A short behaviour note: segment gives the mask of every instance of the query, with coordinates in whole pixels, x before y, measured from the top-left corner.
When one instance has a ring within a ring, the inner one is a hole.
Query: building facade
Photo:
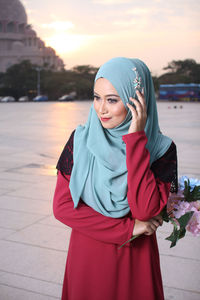
[[[14,64],[19,63],[24,60],[29,60],[33,64],[43,67],[51,68],[55,70],[59,70],[65,67],[62,59],[57,55],[54,49],[50,47],[46,47],[44,42],[37,36],[37,34],[27,22],[27,15],[24,7],[19,0],[0,0],[0,72],[6,72],[7,69]]]

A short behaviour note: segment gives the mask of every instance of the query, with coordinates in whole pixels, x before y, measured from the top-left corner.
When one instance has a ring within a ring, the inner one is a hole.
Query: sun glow
[[[47,24],[43,24],[42,27],[45,28],[49,29],[53,29],[57,31],[61,31],[59,30],[63,31],[68,30],[74,28],[74,24],[72,22],[68,21],[54,21],[54,22]]]
[[[68,21],[54,21],[54,22],[47,24],[43,24],[42,27],[50,31],[46,38],[44,38],[46,45],[51,47],[55,49],[58,54],[64,54],[69,52],[73,52],[78,50],[84,46],[87,45],[91,37],[86,35],[82,35],[70,32],[70,30],[74,30],[75,25],[72,22]]]
[[[79,49],[83,46],[86,45],[89,39],[87,36],[78,35],[65,33],[58,33],[56,34],[51,36],[45,39],[46,45],[51,47],[55,49],[57,53],[62,54],[75,51]]]

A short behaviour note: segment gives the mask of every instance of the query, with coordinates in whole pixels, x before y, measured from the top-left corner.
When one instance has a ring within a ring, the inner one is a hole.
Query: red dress
[[[134,219],[146,220],[159,214],[167,202],[171,184],[174,179],[174,175],[176,172],[176,149],[173,143],[167,153],[150,167],[149,164],[149,152],[145,147],[147,140],[145,133],[143,131],[123,136],[123,140],[126,144],[127,165],[128,173],[128,200],[131,210],[130,214],[122,218],[117,219],[106,217],[95,211],[80,200],[77,210],[74,207],[69,188],[70,172],[70,165],[74,162],[69,158],[73,151],[72,147],[73,141],[73,137],[70,138],[63,152],[60,162],[56,188],[55,191],[53,208],[55,217],[60,221],[72,228],[71,236],[63,285],[62,300],[164,300],[157,243],[155,234],[148,236],[142,235],[130,243],[120,249],[118,248],[132,236],[134,223]],[[62,163],[68,166],[63,173],[62,169]],[[163,168],[168,173],[163,180]]]

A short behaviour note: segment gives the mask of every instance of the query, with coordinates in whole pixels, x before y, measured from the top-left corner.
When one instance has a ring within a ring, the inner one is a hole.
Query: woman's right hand
[[[127,105],[130,110],[132,114],[132,120],[129,128],[128,133],[133,133],[139,131],[143,131],[145,127],[146,123],[147,115],[146,100],[145,102],[144,90],[141,92],[137,90],[136,92],[138,99],[139,100],[133,99],[135,98],[130,97],[130,101],[136,106],[134,108],[131,104],[127,103]]]
[[[163,221],[161,216],[159,215],[158,215],[146,221],[141,221],[137,219],[135,219],[135,223],[133,231],[133,235],[139,235],[143,234],[147,235],[151,235],[156,231],[159,226],[162,226]]]

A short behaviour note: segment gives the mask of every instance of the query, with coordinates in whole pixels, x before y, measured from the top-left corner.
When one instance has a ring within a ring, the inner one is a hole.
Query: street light
[[[36,69],[37,73],[37,96],[40,96],[40,75],[41,67],[37,67]]]

